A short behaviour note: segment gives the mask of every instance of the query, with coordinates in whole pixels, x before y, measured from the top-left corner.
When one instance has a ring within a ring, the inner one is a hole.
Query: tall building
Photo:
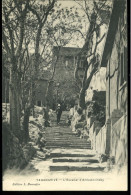
[[[79,90],[78,85],[77,87],[76,82],[74,77],[74,73],[76,62],[77,56],[80,50],[80,48],[66,47],[56,47],[54,46],[53,50],[53,54],[54,64],[57,57],[58,57],[57,63],[55,65],[55,74],[53,79],[54,81],[54,97],[56,100],[57,101],[63,101],[68,102],[75,99],[78,94]]]

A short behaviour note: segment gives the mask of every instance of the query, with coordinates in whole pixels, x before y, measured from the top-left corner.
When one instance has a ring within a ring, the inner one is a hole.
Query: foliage
[[[55,71],[55,63],[52,59],[52,47],[55,45],[60,46],[64,46],[69,43],[73,36],[75,32],[80,29],[80,23],[77,23],[78,19],[78,13],[73,6],[70,10],[67,8],[62,8],[61,10],[61,5],[54,0],[45,1],[29,0],[31,1],[11,0],[3,0],[2,9],[2,46],[4,55],[8,57],[3,59],[3,68],[8,67],[7,68],[10,72],[10,92],[11,118],[15,116],[11,121],[16,121],[17,124],[11,127],[16,130],[20,129],[20,118],[22,110],[26,113],[26,109],[32,108],[35,98],[35,91],[37,87],[37,79],[41,76],[45,69],[52,66],[53,72],[52,79]],[[7,67],[6,59],[7,58],[9,62]],[[13,111],[13,107],[17,108]]]
[[[94,91],[94,94],[92,100],[93,101],[87,102],[86,106],[87,106],[88,117],[90,118],[91,117],[95,118],[95,120],[98,120],[103,126],[105,122],[105,113],[106,109],[105,104],[106,106],[105,97],[105,92],[100,92]]]
[[[93,1],[84,1],[84,5],[82,5],[79,1],[78,3],[84,11],[87,17],[88,23],[89,21],[88,29],[86,35],[85,42],[81,50],[78,55],[75,72],[75,77],[78,85],[80,89],[79,104],[79,105],[83,110],[85,107],[85,92],[88,88],[90,84],[92,78],[94,74],[98,68],[99,64],[99,56],[97,52],[97,48],[105,36],[105,32],[102,36],[100,32],[102,24],[106,24],[106,26],[109,22],[111,9],[111,3],[108,1],[94,1],[96,0]],[[79,67],[82,66],[83,66],[84,75],[82,81],[81,80],[78,73],[79,71]],[[102,17],[104,12],[106,15],[106,17]],[[90,72],[89,75],[90,76],[87,76],[88,72]]]

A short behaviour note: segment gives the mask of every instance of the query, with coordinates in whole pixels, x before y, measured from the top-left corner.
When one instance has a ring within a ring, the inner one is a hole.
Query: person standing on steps
[[[62,112],[62,107],[59,103],[56,110],[57,118],[57,124],[59,124]]]

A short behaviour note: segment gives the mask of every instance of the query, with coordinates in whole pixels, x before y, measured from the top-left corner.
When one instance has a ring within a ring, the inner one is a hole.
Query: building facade
[[[101,66],[106,67],[106,118],[105,125],[96,132],[95,130],[93,135],[95,138],[93,143],[93,147],[97,152],[102,154],[106,154],[115,159],[115,163],[120,167],[127,164],[127,159],[127,6],[125,1],[114,0],[112,12],[109,26],[107,35],[104,49],[102,57]]]
[[[63,47],[59,48],[60,47],[54,47],[53,50],[53,58],[55,62],[56,57],[58,57],[57,64],[56,62],[55,69],[55,74],[53,80],[54,80],[53,91],[56,101],[63,101],[68,102],[74,99],[76,99],[77,93],[78,95],[79,90],[76,84],[75,78],[74,77],[74,73],[76,62],[77,55],[80,50],[80,48],[67,47]]]

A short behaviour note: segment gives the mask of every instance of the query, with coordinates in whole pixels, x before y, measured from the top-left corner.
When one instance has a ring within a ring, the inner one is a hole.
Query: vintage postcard
[[[127,164],[128,166],[127,131],[127,75],[128,71],[127,62],[127,0],[2,0],[2,181],[3,191],[128,191],[128,175]]]

